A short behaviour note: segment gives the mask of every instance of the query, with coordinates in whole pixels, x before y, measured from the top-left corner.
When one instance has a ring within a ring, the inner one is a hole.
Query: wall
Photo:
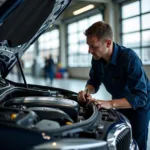
[[[69,73],[69,75],[71,78],[75,78],[88,79],[89,77],[89,75],[90,67],[83,67],[81,68],[70,68],[68,69]],[[150,81],[150,65],[144,65],[143,67]]]
[[[70,68],[68,69],[69,75],[69,77],[74,78],[87,79],[89,78],[89,75],[90,67],[86,67],[78,68],[80,67],[76,67],[74,68]]]
[[[144,69],[150,81],[150,65],[144,65]]]

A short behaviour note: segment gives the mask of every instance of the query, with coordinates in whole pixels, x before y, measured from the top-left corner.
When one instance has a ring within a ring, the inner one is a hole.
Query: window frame
[[[78,65],[72,66],[70,66],[69,61],[70,57],[72,57],[77,56],[77,58],[78,62],[82,55],[86,56],[85,55],[89,58],[86,59],[91,60],[91,58],[90,54],[79,53],[79,49],[78,52],[75,53],[70,55],[69,50],[68,36],[70,35],[68,32],[68,25],[72,24],[73,23],[77,23],[85,19],[88,19],[89,22],[89,18],[95,16],[99,14],[100,15],[101,15],[103,21],[104,19],[104,14],[102,10],[98,10],[98,12],[96,8],[95,10],[91,11],[90,14],[86,15],[83,16],[85,17],[80,17],[79,15],[77,19],[72,18],[74,19],[71,19],[71,21],[67,21],[66,26],[67,35],[66,33],[67,45],[66,44],[67,49],[67,57],[66,55],[67,61],[67,66],[70,68],[74,68],[81,67],[79,68],[86,67],[90,67],[91,65],[91,61],[89,61],[88,60],[87,65],[82,65],[83,62],[78,63]],[[79,40],[78,39],[77,46],[83,45],[82,44],[81,45]],[[78,31],[75,33],[79,35],[79,34],[82,32],[78,30]],[[87,47],[87,51],[88,53],[88,49]],[[83,59],[85,59],[84,57]]]
[[[142,28],[142,17],[147,14],[150,14],[150,10],[146,12],[142,12],[142,0],[134,0],[136,1],[122,3],[120,4],[121,8],[120,6],[120,12],[121,16],[120,17],[121,30],[120,31],[121,43],[124,47],[125,46],[127,45],[123,45],[123,35],[125,35],[135,33],[139,33],[140,35],[140,37],[139,46],[131,47],[130,48],[134,50],[135,49],[139,49],[140,51],[140,57],[142,61],[143,64],[146,65],[150,65],[150,60],[146,61],[144,61],[144,57],[143,53],[144,53],[143,49],[146,48],[148,48],[150,52],[150,43],[149,45],[145,45],[145,46],[141,43],[143,43],[142,35],[145,31],[149,31],[150,33],[150,27],[145,29]],[[123,21],[129,19],[136,18],[134,17],[139,17],[140,23],[140,29],[137,31],[132,31],[127,33],[123,33]],[[122,11],[122,7],[129,4],[134,3],[132,2],[136,2],[138,1],[139,3],[139,14],[129,17],[125,18],[121,17],[123,16]]]
[[[43,45],[44,43],[48,43],[48,42],[52,43],[52,42],[57,40],[58,44],[58,47],[54,47],[50,46],[49,48],[42,50],[41,46],[40,48],[40,43],[42,43],[40,40],[40,38],[39,36],[38,43],[39,54],[43,59],[44,61],[44,58],[49,56],[49,55],[41,54],[43,53],[52,54],[55,64],[56,63],[60,62],[59,61],[60,46],[60,30],[57,26],[57,28],[53,28],[50,30],[49,30],[40,36],[44,36],[44,35],[49,33],[49,34],[54,31],[57,30],[58,34],[58,37],[55,37],[55,40],[54,37],[48,39],[48,41],[46,40],[43,41]],[[53,54],[56,53],[55,55]]]

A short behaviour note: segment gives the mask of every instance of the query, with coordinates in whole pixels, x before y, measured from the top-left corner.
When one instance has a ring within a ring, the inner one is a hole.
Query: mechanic
[[[113,32],[111,27],[107,23],[99,21],[93,24],[85,31],[86,41],[89,47],[88,52],[92,54],[92,66],[89,75],[90,77],[86,85],[85,90],[78,92],[78,101],[82,103],[89,103],[93,102],[99,109],[102,108],[108,109],[115,108],[126,116],[129,120],[131,124],[133,132],[133,137],[136,141],[138,145],[140,150],[146,150],[147,146],[148,130],[149,121],[150,105],[150,83],[142,66],[141,60],[137,55],[132,49],[121,46],[113,42]],[[112,96],[112,100],[105,100],[96,99],[92,98],[91,94],[93,94],[97,92],[101,83],[103,83],[107,90]]]

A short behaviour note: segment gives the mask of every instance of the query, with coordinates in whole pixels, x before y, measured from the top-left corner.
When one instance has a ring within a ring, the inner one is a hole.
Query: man
[[[52,55],[49,55],[49,57],[47,61],[48,65],[47,68],[48,66],[48,72],[50,80],[50,84],[52,85],[55,75],[55,65],[53,60]]]
[[[133,137],[138,144],[140,150],[146,150],[147,144],[148,131],[150,103],[150,84],[146,75],[143,69],[141,61],[134,51],[129,48],[124,47],[117,44],[113,42],[113,35],[111,27],[107,24],[103,22],[96,22],[85,31],[86,41],[89,47],[89,53],[91,53],[93,57],[92,60],[92,66],[90,72],[90,78],[87,83],[85,90],[78,93],[78,102],[93,102],[100,108],[104,108],[108,109],[115,108],[122,113],[129,119],[132,126],[133,133]],[[97,92],[101,83],[103,83],[108,91],[112,96],[112,100],[105,101],[101,100],[96,100],[89,94],[93,94]]]

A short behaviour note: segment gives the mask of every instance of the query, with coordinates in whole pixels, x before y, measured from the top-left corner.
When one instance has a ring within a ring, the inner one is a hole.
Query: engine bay
[[[0,122],[11,126],[15,126],[19,128],[43,132],[48,132],[52,134],[64,136],[71,133],[73,129],[79,129],[79,131],[76,131],[74,135],[76,137],[79,132],[78,136],[82,136],[81,132],[85,134],[90,137],[94,136],[94,139],[97,135],[95,129],[98,131],[98,138],[102,139],[107,137],[106,136],[107,131],[111,125],[116,123],[119,118],[118,113],[114,110],[110,110],[102,109],[98,110],[94,104],[85,105],[81,104],[77,101],[77,93],[72,92],[67,90],[50,87],[34,85],[29,84],[27,89],[23,84],[16,83],[2,79],[1,82],[3,86],[0,90],[1,95],[0,118]]]
[[[75,125],[79,123],[82,123],[91,118],[94,113],[93,108],[94,107],[92,104],[88,106],[84,107],[80,105],[79,104],[79,103],[73,100],[69,99],[62,98],[56,97],[29,96],[27,97],[23,97],[13,98],[3,104],[3,107],[0,108],[0,122],[1,122],[20,127],[43,132],[50,132],[56,131],[61,128],[64,127]],[[92,133],[93,127],[97,126],[97,128],[101,134],[101,138],[104,138],[108,129],[110,125],[116,122],[118,118],[114,112],[115,111],[102,109],[103,110],[98,111],[98,121],[97,119],[95,126],[94,125],[91,129]]]
[[[16,83],[3,79],[0,84],[1,84],[0,93],[0,132],[2,133],[3,141],[7,140],[11,141],[14,135],[18,136],[20,142],[26,140],[26,142],[30,143],[32,138],[36,138],[36,140],[32,140],[32,145],[36,145],[39,141],[44,142],[51,139],[57,139],[68,138],[72,139],[79,138],[86,138],[100,140],[109,142],[109,136],[112,137],[111,132],[116,132],[118,136],[117,138],[119,143],[126,138],[127,136],[130,144],[131,135],[130,126],[127,126],[126,119],[119,113],[113,109],[98,109],[93,103],[87,104],[89,105],[82,104],[77,101],[77,93],[63,89],[45,86],[27,84],[29,85],[26,88],[24,84]],[[13,140],[14,143],[18,141]],[[25,147],[25,144],[21,146]]]
[[[34,125],[36,126],[34,127],[39,129],[37,130],[43,129],[43,127],[40,127],[40,124],[45,126],[44,130],[48,129],[49,130],[54,128],[55,127],[57,128],[64,125],[71,124],[78,121],[79,104],[76,102],[72,100],[62,98],[48,97],[36,97],[31,96],[33,97],[21,97],[12,99],[5,103],[4,105],[5,109],[7,106],[6,113],[8,112],[8,109],[10,109],[10,113],[8,113],[9,115],[10,120],[13,120],[17,122],[15,123],[19,125],[19,123],[17,121],[23,113],[27,113],[29,115],[24,115],[24,118],[28,119],[25,121],[27,122],[29,123],[25,125],[30,127]],[[28,122],[28,121],[26,121],[31,119],[29,114],[31,114],[31,112],[35,114],[33,118],[34,121],[32,122]],[[48,127],[46,127],[46,124],[54,124],[54,127],[53,125]],[[18,113],[12,112],[14,110],[18,111]],[[14,114],[16,117],[13,118]],[[38,120],[38,124],[36,124],[37,122]],[[20,125],[24,125],[22,124],[20,123]]]

